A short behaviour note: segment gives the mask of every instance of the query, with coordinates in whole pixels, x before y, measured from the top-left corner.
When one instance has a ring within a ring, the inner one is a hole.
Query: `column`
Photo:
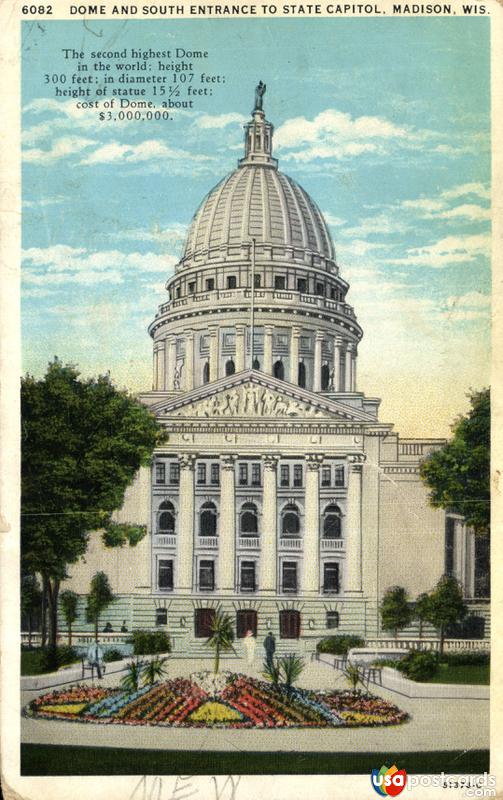
[[[192,590],[193,558],[194,530],[194,506],[194,483],[195,455],[182,453],[179,457],[180,471],[179,496],[179,520],[177,538],[177,570],[176,591],[185,594],[190,594]]]
[[[173,390],[174,386],[174,372],[176,361],[176,336],[169,336],[166,341],[165,352],[165,389],[169,391]]]
[[[268,374],[272,374],[272,347],[274,326],[270,325],[264,325],[264,352],[263,356],[264,360],[263,367],[263,371]]]
[[[354,344],[352,353],[351,364],[351,391],[356,393],[356,376],[357,354],[357,348]]]
[[[319,550],[320,546],[319,542],[320,536],[319,528],[320,520],[320,504],[319,491],[320,485],[319,476],[320,466],[323,460],[323,455],[306,455],[305,513],[304,540],[304,584],[302,588],[306,593],[318,594],[320,589],[320,576],[319,572],[320,562]]]
[[[322,345],[324,337],[323,332],[317,330],[315,341],[314,364],[314,371],[313,392],[321,392],[321,378],[322,356]]]
[[[301,331],[300,327],[293,326],[291,330],[290,355],[290,382],[294,384],[298,384],[299,355],[300,337]]]
[[[237,324],[236,327],[236,362],[235,360],[236,372],[244,371],[245,367],[245,336],[246,326],[242,324]]]
[[[235,455],[221,456],[220,463],[220,488],[219,543],[219,590],[223,593],[233,593],[235,586],[235,558],[236,538],[235,523],[236,519],[235,506]]]
[[[164,339],[158,342],[157,364],[157,368],[158,384],[157,386],[158,390],[163,391],[165,387],[165,347],[166,343]]]
[[[362,593],[362,494],[361,490],[362,484],[362,471],[365,458],[364,453],[348,456],[348,483],[346,525],[345,538],[346,542],[345,581],[345,590],[346,594]]]
[[[335,337],[334,342],[334,358],[333,367],[334,371],[333,386],[335,392],[339,392],[342,391],[343,379],[341,372],[341,353],[343,345],[343,339],[339,337]]]
[[[184,383],[185,391],[191,391],[194,387],[194,331],[190,329],[185,331],[185,371]]]
[[[154,391],[158,389],[158,343],[154,341],[153,350],[153,375],[152,388]]]
[[[210,382],[218,379],[218,366],[219,344],[218,340],[219,330],[217,326],[209,326],[210,342],[209,353],[210,375]]]
[[[353,347],[351,343],[348,343],[346,349],[345,368],[345,372],[344,391],[351,392],[352,380],[352,351]]]
[[[276,592],[277,558],[277,472],[278,456],[263,456],[263,503],[262,516],[263,522],[261,534],[261,547],[259,591],[263,594],[267,592],[271,594]]]

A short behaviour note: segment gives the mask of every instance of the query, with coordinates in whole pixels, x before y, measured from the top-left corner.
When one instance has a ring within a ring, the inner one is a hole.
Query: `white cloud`
[[[444,219],[465,218],[472,221],[487,220],[491,219],[491,212],[489,208],[485,208],[474,204],[465,204],[443,211],[439,216]]]
[[[441,196],[446,199],[457,199],[457,198],[472,194],[484,199],[490,199],[490,190],[488,186],[479,182],[473,182],[460,185],[451,189],[443,191]]]
[[[231,112],[226,114],[214,115],[205,114],[199,117],[195,122],[196,127],[204,129],[220,129],[226,127],[231,124],[242,124],[247,121],[247,117],[238,113]]]
[[[341,226],[345,224],[345,220],[332,214],[329,212],[323,212],[323,216],[328,225],[335,227]]]
[[[388,259],[388,263],[422,265],[432,268],[444,268],[451,264],[471,262],[480,256],[488,256],[491,237],[487,234],[448,236],[432,244],[421,247],[407,249],[406,258]]]
[[[112,142],[100,147],[80,162],[84,165],[90,165],[100,163],[111,163],[118,162],[132,164],[155,160],[166,160],[188,162],[204,162],[213,161],[212,157],[203,155],[195,155],[189,152],[168,147],[160,140],[147,140],[136,145]]]
[[[38,209],[44,207],[63,203],[67,199],[63,196],[58,196],[50,198],[45,198],[41,197],[36,200],[23,200],[23,207],[31,209]]]
[[[184,244],[188,226],[180,223],[174,223],[168,224],[164,227],[157,222],[151,229],[133,229],[111,233],[111,238],[116,240],[123,241],[155,242],[161,245],[168,245],[179,249]]]
[[[74,136],[60,138],[53,143],[50,150],[44,150],[36,148],[23,151],[23,159],[28,162],[41,163],[47,163],[78,153],[96,143],[92,140]]]

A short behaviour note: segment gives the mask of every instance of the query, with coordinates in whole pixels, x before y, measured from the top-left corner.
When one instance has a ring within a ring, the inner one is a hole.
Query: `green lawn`
[[[21,775],[165,775],[182,774],[199,775],[264,774],[370,774],[372,769],[382,765],[396,763],[408,773],[429,774],[450,773],[477,773],[489,772],[489,750],[417,752],[345,753],[309,752],[244,752],[154,750],[25,744],[21,748]]]
[[[451,666],[440,662],[438,673],[426,682],[438,683],[459,684],[479,684],[488,685],[490,682],[490,668],[489,664],[475,665],[463,665]]]

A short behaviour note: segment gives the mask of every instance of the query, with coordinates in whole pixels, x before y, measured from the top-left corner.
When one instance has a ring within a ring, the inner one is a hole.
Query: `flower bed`
[[[76,686],[66,690],[47,693],[33,700],[25,709],[24,713],[30,716],[92,723],[189,727],[255,728],[328,727],[394,725],[402,723],[408,719],[407,715],[395,706],[378,697],[350,692],[319,692],[293,688],[289,692],[283,687],[275,689],[272,684],[243,675],[223,671],[215,681],[214,676],[201,673],[191,675],[190,679],[180,678],[161,682],[130,692],[119,689]]]

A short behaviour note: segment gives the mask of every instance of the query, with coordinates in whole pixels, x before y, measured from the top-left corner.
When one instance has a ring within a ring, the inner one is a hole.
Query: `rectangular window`
[[[454,573],[454,561],[455,539],[455,519],[447,517],[446,521],[445,540],[445,573],[452,576]]]
[[[188,286],[188,290],[189,294],[194,294],[195,292],[196,287],[196,283],[194,282],[189,282]]]
[[[311,338],[307,336],[301,336],[300,341],[300,345],[301,349],[307,351],[311,351],[312,347],[311,342]]]
[[[226,347],[233,347],[235,344],[235,334],[233,333],[225,333],[223,336],[223,346]]]
[[[261,467],[260,463],[253,463],[251,467],[251,486],[261,486]]]
[[[206,279],[206,291],[213,291],[215,288],[215,282],[214,278],[208,278],[210,279]]]
[[[170,484],[179,485],[179,475],[180,469],[178,463],[175,462],[170,464]]]
[[[201,485],[202,484],[206,484],[206,464],[204,463],[198,463],[197,468],[197,484]]]
[[[199,564],[199,589],[205,591],[213,591],[215,587],[214,561],[201,560]]]
[[[277,334],[276,337],[276,346],[279,347],[283,348],[288,347],[289,342],[289,338],[287,334]]]
[[[330,593],[334,594],[339,593],[339,562],[329,562],[324,564],[323,579],[323,591],[326,593]]]
[[[201,351],[203,350],[207,350],[209,347],[209,336],[203,335],[200,340],[200,347]]]
[[[304,294],[307,293],[307,280],[303,278],[299,278],[298,280],[297,278],[297,291]]]
[[[155,621],[156,626],[168,625],[167,624],[167,609],[165,608],[159,608],[157,609],[156,610],[156,623]]]
[[[166,468],[164,463],[159,463],[159,461],[156,465],[156,484],[164,484],[166,480]]]
[[[248,591],[253,592],[256,590],[255,571],[255,562],[251,561],[242,561],[240,568],[240,585],[241,591]]]
[[[298,589],[297,580],[297,562],[282,562],[282,591],[288,593],[296,593]]]
[[[173,589],[173,560],[159,560],[158,565],[158,589],[168,591]]]
[[[336,611],[326,611],[326,627],[330,629],[339,628],[339,613]]]
[[[220,466],[218,463],[215,463],[211,464],[211,484],[214,485],[219,485],[220,481]]]
[[[277,290],[284,290],[286,287],[286,280],[285,276],[281,276],[277,275],[274,279],[274,288]]]
[[[235,289],[237,284],[236,280],[236,276],[235,276],[229,275],[231,276],[227,276],[227,289]]]
[[[294,465],[293,471],[294,473],[293,483],[294,487],[299,488],[297,487],[302,487],[303,483],[303,468],[300,464],[298,465]]]
[[[322,469],[322,478],[321,483],[322,487],[330,487],[331,485],[331,467],[329,466],[324,466]]]
[[[254,288],[260,288],[261,286],[261,277],[259,274],[255,274],[254,279]]]
[[[330,296],[332,300],[336,300],[336,290],[333,288],[331,288],[330,292]]]
[[[322,283],[316,283],[316,295],[321,296],[325,295],[324,294],[324,284]]]
[[[181,296],[181,287],[178,286],[176,289],[176,297],[178,300]]]
[[[335,487],[343,487],[344,485],[344,466],[342,465],[337,465],[335,468],[335,481],[334,483]]]
[[[288,487],[290,484],[290,470],[289,465],[281,465],[280,470],[280,487]]]
[[[239,485],[243,486],[248,484],[248,464],[244,463],[239,463]]]

